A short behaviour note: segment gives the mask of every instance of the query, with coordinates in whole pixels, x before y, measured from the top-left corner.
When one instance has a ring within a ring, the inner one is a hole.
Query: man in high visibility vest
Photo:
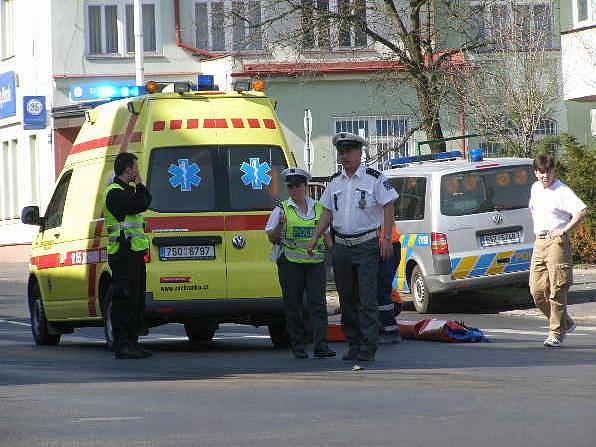
[[[116,359],[137,359],[151,356],[151,352],[142,348],[136,341],[142,329],[145,300],[146,276],[144,257],[149,247],[148,239],[144,232],[144,222],[141,213],[148,209],[152,198],[142,182],[138,167],[137,157],[130,153],[120,153],[116,158],[114,164],[115,177],[104,193],[103,204],[104,224],[109,236],[108,249],[108,261],[112,274],[112,301],[110,316],[114,342],[113,347]]]
[[[380,258],[379,263],[377,294],[380,325],[380,334],[379,343],[398,343],[400,340],[400,332],[395,317],[396,313],[396,305],[393,300],[392,294],[393,290],[392,286],[401,257],[401,252],[400,235],[394,223],[392,230],[391,239],[393,251],[390,257],[384,260]],[[381,239],[385,239],[385,232],[384,227],[381,227]]]
[[[291,342],[292,354],[297,358],[307,358],[306,345],[306,329],[302,310],[303,298],[305,292],[310,313],[313,332],[313,357],[333,357],[337,354],[327,345],[327,328],[328,322],[326,304],[325,236],[321,236],[311,254],[307,252],[306,247],[323,211],[321,204],[307,195],[307,182],[310,177],[308,172],[299,168],[289,168],[280,173],[285,180],[290,197],[279,204],[273,211],[264,229],[272,243],[281,245],[281,253],[277,261],[279,280],[282,290],[287,329]]]

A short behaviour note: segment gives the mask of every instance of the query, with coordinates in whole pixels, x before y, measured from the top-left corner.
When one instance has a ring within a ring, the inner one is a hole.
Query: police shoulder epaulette
[[[275,206],[283,209],[283,205],[281,200],[277,199],[275,202]]]
[[[330,176],[328,179],[328,181],[330,181],[337,177],[341,174],[341,170],[338,171]]]
[[[381,173],[378,171],[374,169],[370,168],[366,168],[366,173],[378,179],[380,177]]]

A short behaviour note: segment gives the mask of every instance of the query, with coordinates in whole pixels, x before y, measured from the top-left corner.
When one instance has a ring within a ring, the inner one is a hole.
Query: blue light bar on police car
[[[437,161],[454,159],[463,157],[460,151],[450,151],[448,152],[444,152],[432,154],[427,154],[415,156],[401,157],[388,160],[385,163],[386,167],[390,168],[415,163],[429,161]]]
[[[76,102],[108,100],[138,96],[145,93],[145,87],[135,85],[135,80],[129,80],[125,81],[118,81],[100,82],[92,84],[85,84],[71,85],[69,91],[69,97],[72,102]]]

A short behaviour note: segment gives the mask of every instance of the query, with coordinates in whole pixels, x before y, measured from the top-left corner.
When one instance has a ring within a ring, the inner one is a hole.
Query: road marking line
[[[95,417],[81,418],[73,419],[71,422],[113,422],[123,421],[140,420],[144,419],[144,417],[134,417]]]
[[[22,326],[29,327],[31,327],[31,325],[30,323],[26,323],[14,321],[6,320],[0,320],[0,322],[5,323]]]

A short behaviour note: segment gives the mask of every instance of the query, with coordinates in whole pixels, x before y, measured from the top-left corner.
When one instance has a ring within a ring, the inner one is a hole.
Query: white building
[[[39,205],[42,211],[49,201],[57,171],[62,167],[82,122],[84,111],[91,104],[71,101],[68,94],[73,86],[85,86],[108,81],[135,82],[133,18],[133,0],[0,0],[0,25],[1,47],[0,72],[0,245],[26,243],[31,241],[37,228],[20,223],[20,211],[26,205]],[[144,59],[146,80],[196,82],[197,75],[201,73],[201,60],[214,59],[207,69],[221,73],[215,79],[224,87],[230,87],[225,72],[231,72],[230,59],[201,50],[183,40],[181,28],[192,29],[192,20],[181,6],[191,6],[190,2],[150,0],[143,0]],[[40,117],[47,116],[40,129],[26,130],[23,109],[24,96],[39,96],[45,98],[45,110],[41,111],[38,102],[33,102],[29,108]]]

